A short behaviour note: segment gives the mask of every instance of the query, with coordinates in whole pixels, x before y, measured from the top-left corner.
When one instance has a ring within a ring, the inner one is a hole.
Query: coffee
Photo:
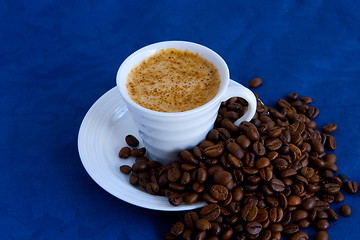
[[[215,97],[220,87],[220,77],[217,68],[210,62],[198,54],[187,51],[183,51],[173,48],[161,50],[143,61],[138,65],[132,69],[127,78],[126,88],[131,99],[136,103],[145,108],[161,112],[182,112],[194,109],[205,104]]]

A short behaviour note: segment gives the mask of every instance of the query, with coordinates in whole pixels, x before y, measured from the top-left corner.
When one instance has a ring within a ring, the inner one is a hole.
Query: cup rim
[[[143,47],[139,49],[126,58],[122,63],[117,71],[116,80],[117,89],[119,90],[121,95],[125,102],[132,107],[141,111],[147,114],[155,116],[169,117],[180,116],[186,116],[201,111],[218,102],[218,101],[225,92],[228,86],[230,78],[229,70],[227,65],[223,58],[218,54],[214,51],[209,48],[199,44],[193,42],[185,41],[171,40],[173,41],[164,41],[151,44]],[[157,52],[163,49],[174,48],[179,48],[179,45],[182,49],[180,50],[187,50],[191,52],[195,52],[200,54],[204,53],[211,54],[212,57],[216,59],[216,63],[213,61],[203,56],[201,56],[205,58],[209,61],[213,63],[220,73],[220,68],[221,68],[223,75],[220,75],[221,84],[219,90],[215,96],[208,102],[196,108],[189,110],[181,112],[162,112],[153,110],[143,107],[132,100],[128,94],[126,87],[126,83],[128,74],[130,72],[125,69],[131,69],[138,64],[143,60],[153,55]],[[147,53],[147,56],[141,58],[135,63],[132,62],[137,58],[143,53]],[[193,51],[185,47],[200,49],[198,51]]]

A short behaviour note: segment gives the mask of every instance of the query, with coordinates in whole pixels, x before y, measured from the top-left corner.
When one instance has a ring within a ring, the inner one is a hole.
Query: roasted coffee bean
[[[250,222],[246,224],[246,231],[249,233],[253,235],[260,233],[260,232],[262,229],[262,225],[260,223],[256,222]]]
[[[326,233],[328,232],[322,231],[318,231],[315,236],[315,240],[328,240],[329,238],[328,234]]]
[[[245,135],[240,135],[240,136],[236,138],[236,143],[243,149],[245,149],[249,147],[251,143],[251,142],[247,136]]]
[[[131,173],[132,170],[130,166],[126,165],[121,165],[123,166],[120,166],[119,170],[124,174],[128,174]]]
[[[219,138],[219,131],[216,129],[211,129],[208,133],[206,138],[211,141],[214,142],[218,142]]]
[[[336,194],[334,200],[334,202],[339,203],[344,201],[344,194],[341,192],[340,192]]]
[[[201,230],[199,231],[203,231],[210,230],[211,226],[211,224],[207,219],[201,218],[202,219],[198,219],[195,223],[196,229]]]
[[[198,183],[204,183],[207,179],[207,172],[205,168],[198,168],[196,172],[196,177],[197,177],[196,179]]]
[[[129,158],[131,150],[129,147],[122,147],[119,152],[118,157],[119,155],[119,158],[125,159]]]
[[[250,81],[249,86],[251,88],[256,88],[260,86],[261,84],[262,86],[262,79],[260,78],[254,78]]]
[[[158,193],[160,189],[159,190],[159,185],[157,183],[151,182],[150,184],[149,182],[146,186],[146,191],[150,194],[154,195]]]
[[[189,211],[191,212],[187,212],[184,217],[184,223],[185,223],[187,227],[191,228],[195,228],[195,224],[198,219],[199,219],[199,215],[194,211]]]
[[[176,222],[172,227],[171,226],[170,233],[175,236],[179,236],[183,233],[185,228],[184,224],[180,221]]]
[[[285,187],[285,185],[281,180],[274,178],[270,180],[270,186],[273,190],[277,192],[281,192],[284,191]]]
[[[283,227],[283,233],[288,234],[288,235],[293,234],[299,231],[299,226],[297,224],[293,223],[291,224],[287,224],[287,225]]]
[[[145,155],[146,151],[147,150],[143,147],[142,148],[134,149],[133,148],[130,152],[130,155],[136,157],[141,157]]]
[[[270,150],[278,150],[282,145],[282,141],[278,138],[270,138],[265,141],[265,146]]]
[[[222,201],[226,199],[228,195],[228,189],[222,185],[216,184],[217,185],[213,185],[210,189],[210,195],[217,200]]]
[[[318,230],[320,230],[325,231],[325,230],[329,229],[330,225],[330,223],[325,219],[320,219],[322,220],[318,220],[315,225]]]
[[[137,147],[139,145],[139,141],[138,140],[135,136],[131,135],[127,135],[125,138],[126,143],[131,147]]]
[[[205,187],[204,185],[197,182],[195,182],[192,186],[192,190],[197,193],[200,193],[204,191]]]
[[[250,122],[244,121],[239,125],[239,127],[242,131],[243,130],[248,138],[253,141],[256,141],[260,139],[260,135],[255,125]]]
[[[218,171],[214,173],[213,178],[214,182],[225,186],[226,185],[231,181],[232,181],[232,177],[231,173],[230,173],[227,171]]]
[[[193,164],[197,164],[198,162],[198,160],[196,159],[192,153],[187,150],[181,150],[179,156],[180,154],[181,159],[187,163]]]
[[[352,213],[352,212],[351,208],[347,205],[344,205],[340,207],[340,212],[342,216],[346,217],[351,215]]]
[[[294,234],[290,237],[290,240],[308,240],[310,239],[308,234],[305,232],[298,232]]]
[[[171,182],[175,182],[179,180],[181,176],[181,173],[179,169],[177,168],[172,168],[168,170],[167,173],[167,179]]]
[[[221,238],[219,239],[223,240],[227,240],[231,239],[234,234],[234,230],[231,228],[229,228],[225,230],[221,236]]]
[[[302,207],[306,210],[310,210],[314,209],[316,205],[316,200],[312,197],[310,197],[306,199],[302,202]]]
[[[310,226],[311,222],[307,219],[303,219],[297,222],[300,228],[303,229],[308,228]]]
[[[135,175],[131,174],[129,178],[129,180],[130,184],[134,185],[138,185],[139,183],[139,177]]]
[[[194,240],[205,240],[206,238],[206,231],[200,231],[196,233]]]
[[[270,165],[270,160],[266,157],[262,157],[258,159],[255,164],[255,167],[259,169],[264,168]]]
[[[335,138],[331,135],[328,135],[326,139],[327,147],[331,150],[336,150],[336,142]]]
[[[276,223],[272,223],[274,224],[270,224],[269,227],[270,231],[273,232],[281,232],[283,231],[283,227],[282,224]]]
[[[147,170],[148,166],[147,162],[143,161],[139,161],[135,162],[132,166],[132,171],[136,173],[137,173]]]
[[[222,144],[215,144],[217,145],[213,145],[208,147],[204,149],[204,154],[208,157],[217,157],[222,155],[224,151],[224,145]]]
[[[260,176],[263,180],[268,181],[270,181],[273,177],[273,169],[272,171],[271,167],[267,166],[269,167],[261,168],[259,171]]]
[[[309,214],[308,213],[307,211],[300,209],[298,209],[294,211],[291,214],[291,220],[295,222],[296,222],[303,219],[307,218]]]
[[[332,221],[337,221],[338,220],[338,216],[334,210],[330,208],[327,212],[328,214],[329,219]]]
[[[225,128],[217,128],[217,129],[219,133],[219,140],[221,139],[225,141],[230,138],[231,138],[231,135],[229,131]]]
[[[328,124],[322,127],[322,130],[326,133],[332,133],[336,131],[338,127],[336,124],[332,123]]]
[[[324,184],[324,190],[329,194],[333,194],[333,195],[338,193],[340,190],[340,186],[336,183],[328,183]]]
[[[282,171],[281,170],[280,176],[283,178],[285,178],[293,176],[297,174],[297,171],[296,170],[292,168],[287,168],[289,169],[286,169]]]
[[[283,216],[283,209],[280,207],[275,207],[277,206],[270,208],[269,211],[269,218],[271,222],[276,223],[280,222],[282,220]]]
[[[327,219],[328,218],[328,214],[326,212],[320,211],[319,213],[318,211],[316,218],[319,219]]]
[[[257,141],[253,143],[252,147],[253,151],[256,155],[263,156],[266,152],[266,150],[263,144],[264,143],[259,142],[261,141]]]
[[[210,221],[214,221],[220,214],[220,206],[217,204],[210,204],[208,205],[207,205],[200,210],[200,215],[201,217],[206,219]]]
[[[187,204],[192,204],[198,201],[199,195],[198,193],[191,193],[187,194],[184,198],[184,202]]]
[[[230,153],[228,155],[228,162],[232,167],[237,168],[241,168],[239,167],[243,166],[243,164],[240,159],[236,158],[235,156]]]
[[[293,206],[297,206],[301,204],[302,202],[300,197],[295,195],[290,195],[288,198],[288,205]],[[314,203],[315,205],[315,202]]]
[[[315,171],[313,168],[309,167],[305,167],[301,168],[300,172],[302,175],[303,176],[308,179],[309,178],[310,178],[314,175]]]
[[[354,181],[348,181],[345,183],[346,189],[348,192],[353,194],[358,192],[358,183]]]
[[[183,203],[183,199],[181,195],[176,193],[173,193],[169,195],[168,198],[169,203],[174,206],[178,206],[182,204]]]
[[[249,222],[253,221],[256,217],[258,212],[258,207],[257,209],[256,205],[251,202],[250,202],[246,204],[242,210],[242,217],[244,220],[245,221]]]
[[[318,109],[314,107],[310,107],[307,112],[307,116],[312,119],[316,118],[317,117],[319,113],[319,109]]]
[[[240,146],[234,141],[227,141],[226,147],[229,152],[234,156],[239,159],[241,159],[244,155],[244,153]]]
[[[224,118],[221,122],[221,126],[227,129],[228,131],[233,132],[233,133],[238,131],[238,126],[233,123],[232,121],[227,118]]]
[[[234,201],[238,202],[242,200],[244,195],[243,190],[243,189],[239,187],[235,187],[232,191],[232,195],[233,201]]]
[[[186,185],[190,183],[191,181],[191,176],[189,172],[183,172],[183,173],[180,179],[179,183],[183,185]]]

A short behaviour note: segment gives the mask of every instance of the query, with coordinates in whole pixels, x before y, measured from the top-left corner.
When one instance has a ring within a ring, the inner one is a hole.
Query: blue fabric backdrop
[[[317,119],[319,126],[332,122],[339,124],[339,130],[334,134],[337,139],[337,153],[340,172],[345,173],[353,180],[360,182],[360,106],[358,97],[360,93],[360,1],[224,1],[122,1],[108,0],[102,1],[86,0],[68,1],[56,0],[50,1],[0,0],[0,180],[0,239],[160,239],[171,225],[174,213],[152,211],[133,206],[108,194],[91,179],[82,166],[77,150],[77,135],[82,120],[87,111],[96,100],[115,85],[115,77],[117,69],[123,60],[134,51],[146,45],[163,40],[185,40],[200,43],[218,52],[228,63],[232,79],[247,86],[250,79],[261,76],[265,84],[255,90],[266,104],[270,104],[294,91],[314,98],[314,105],[320,109],[320,115]],[[332,239],[357,239],[360,233],[360,193],[346,196],[345,204],[352,206],[353,214],[349,219],[341,217],[328,231]]]

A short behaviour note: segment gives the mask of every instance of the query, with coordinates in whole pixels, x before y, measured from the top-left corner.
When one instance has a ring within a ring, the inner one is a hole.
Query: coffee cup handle
[[[244,121],[250,121],[254,116],[256,112],[257,106],[257,100],[253,92],[247,88],[240,84],[235,84],[237,85],[229,85],[225,93],[222,97],[222,101],[225,101],[233,97],[240,97],[244,99],[248,102],[248,109],[241,118],[237,119],[234,123],[235,125],[239,126],[240,123]]]

